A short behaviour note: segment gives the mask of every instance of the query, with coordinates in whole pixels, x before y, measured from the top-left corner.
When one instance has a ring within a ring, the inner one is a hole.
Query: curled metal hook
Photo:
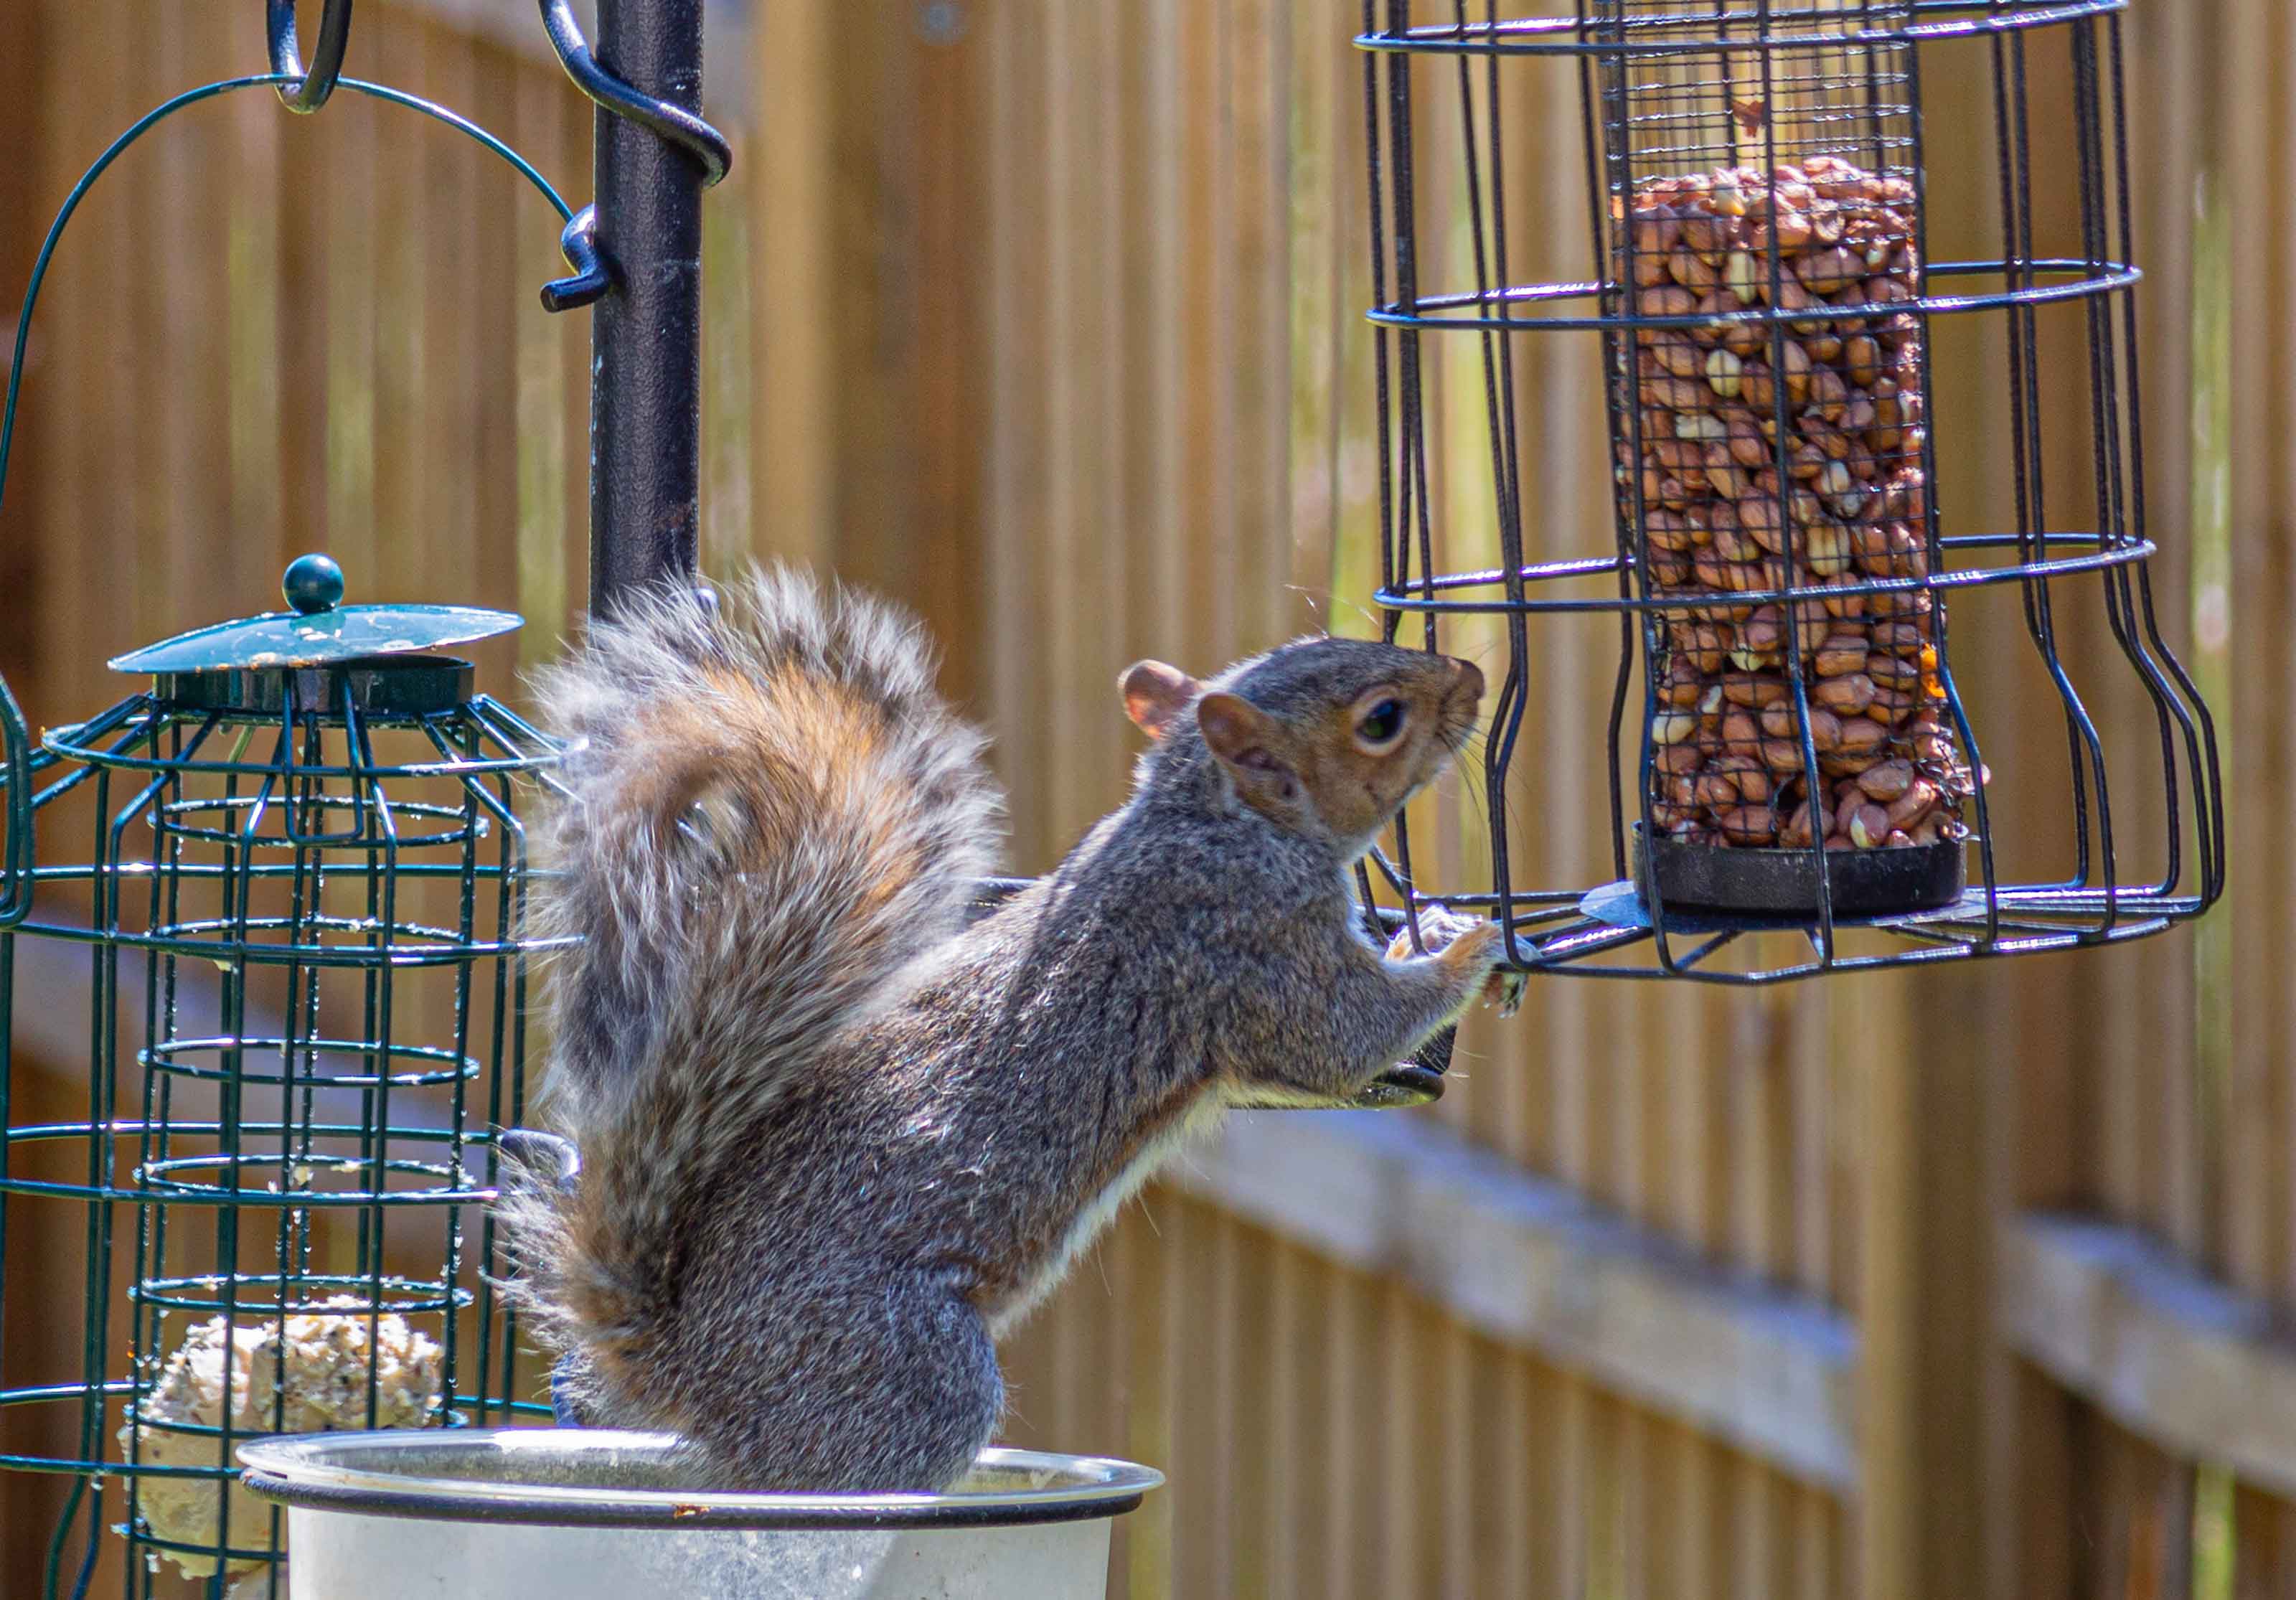
[[[572,272],[570,276],[545,282],[540,292],[545,309],[555,313],[590,304],[603,296],[611,286],[611,279],[596,248],[596,217],[594,205],[586,205],[574,214],[561,232],[560,249]]]
[[[671,103],[644,94],[606,71],[595,61],[568,0],[538,0],[548,38],[568,74],[586,96],[611,113],[638,125],[684,152],[701,167],[704,186],[713,186],[725,177],[733,160],[729,144],[720,133],[694,113]],[[555,312],[591,304],[611,288],[611,277],[596,247],[595,207],[586,205],[568,222],[559,243],[573,275],[546,283],[540,294],[546,309]]]
[[[305,114],[316,111],[331,97],[340,78],[345,57],[352,12],[352,0],[325,0],[314,54],[308,71],[300,59],[297,33],[295,0],[266,0],[266,29],[269,58],[273,71],[295,80],[277,86],[278,98],[289,111]]]
[[[724,178],[732,162],[731,147],[722,135],[694,113],[670,103],[644,94],[605,71],[594,60],[568,0],[540,0],[541,12],[551,43],[569,75],[587,97],[618,116],[637,124],[688,152],[702,168],[704,186],[714,185]]]

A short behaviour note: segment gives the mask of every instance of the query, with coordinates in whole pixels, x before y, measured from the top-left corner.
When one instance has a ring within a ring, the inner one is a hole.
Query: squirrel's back
[[[732,586],[720,610],[689,591],[662,591],[629,603],[537,682],[546,722],[570,743],[560,776],[564,790],[540,834],[537,928],[582,938],[557,960],[549,1093],[555,1120],[581,1146],[583,1179],[572,1194],[534,1177],[507,1185],[504,1208],[529,1303],[555,1342],[577,1350],[594,1397],[636,1400],[612,1409],[674,1414],[668,1397],[642,1398],[659,1371],[647,1357],[676,1310],[684,1227],[707,1212],[712,1177],[842,1027],[865,1015],[908,960],[960,930],[972,885],[995,866],[999,800],[980,760],[982,737],[952,715],[933,689],[933,653],[917,626],[885,603],[775,570]]]

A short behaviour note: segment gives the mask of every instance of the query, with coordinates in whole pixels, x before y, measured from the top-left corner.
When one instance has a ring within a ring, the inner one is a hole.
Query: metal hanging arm
[[[602,107],[687,152],[701,166],[703,187],[713,186],[726,176],[732,160],[731,147],[721,134],[695,113],[676,103],[645,94],[601,68],[582,33],[569,0],[539,0],[542,16],[551,44],[568,73],[586,96]],[[603,34],[605,15],[613,6],[611,0],[600,7]],[[697,55],[699,29],[695,28]]]
[[[277,86],[278,98],[289,111],[307,114],[316,111],[327,102],[339,81],[344,62],[352,12],[352,0],[325,0],[314,56],[308,71],[300,59],[297,33],[295,0],[266,0],[266,34],[272,71],[293,80]]]
[[[679,105],[644,95],[599,67],[567,0],[540,0],[542,17],[551,44],[570,77],[594,103],[687,152],[701,167],[703,186],[713,186],[726,176],[731,162],[730,145],[713,127]],[[597,220],[594,204],[575,214],[561,235],[561,250],[573,275],[545,283],[540,295],[546,309],[555,313],[594,303],[611,287],[611,280],[596,249]]]
[[[567,0],[539,0],[545,30],[570,77],[596,105],[595,201],[570,221],[560,243],[574,275],[545,286],[543,303],[554,311],[594,303],[591,456],[591,613],[609,615],[621,595],[666,581],[691,580],[698,562],[700,433],[701,192],[724,177],[732,159],[726,139],[701,118],[703,0],[599,0],[597,55],[586,42]]]
[[[605,613],[621,593],[694,573],[699,549],[701,190],[722,181],[732,161],[728,142],[701,116],[704,0],[598,0],[599,56],[584,37],[569,0],[538,0],[545,31],[570,78],[596,106],[595,202],[568,220],[560,242],[572,274],[545,284],[540,298],[551,312],[594,304],[591,611]],[[323,107],[341,78],[353,0],[325,0],[308,70],[299,49],[296,0],[266,0],[266,45],[282,104],[305,115]]]

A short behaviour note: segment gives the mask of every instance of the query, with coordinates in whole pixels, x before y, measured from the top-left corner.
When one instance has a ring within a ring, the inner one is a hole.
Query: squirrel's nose
[[[1485,678],[1480,668],[1471,661],[1463,659],[1450,658],[1458,687],[1479,701],[1485,690]]]

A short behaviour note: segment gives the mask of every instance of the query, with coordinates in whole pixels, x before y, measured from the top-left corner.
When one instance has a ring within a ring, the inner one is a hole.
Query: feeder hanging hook
[[[733,160],[729,144],[717,129],[685,108],[644,94],[606,71],[596,62],[568,0],[538,0],[548,38],[566,71],[585,95],[611,113],[635,123],[689,154],[701,168],[704,186],[713,186],[725,177]],[[540,293],[546,310],[557,312],[593,303],[611,288],[611,279],[596,248],[597,226],[594,204],[577,211],[562,233],[561,250],[574,275],[545,284]]]
[[[316,111],[330,98],[339,80],[344,62],[352,12],[352,0],[325,0],[313,58],[308,71],[301,60],[298,45],[295,0],[266,0],[266,30],[269,59],[273,71],[292,80],[277,86],[278,98],[288,110],[303,115]]]

